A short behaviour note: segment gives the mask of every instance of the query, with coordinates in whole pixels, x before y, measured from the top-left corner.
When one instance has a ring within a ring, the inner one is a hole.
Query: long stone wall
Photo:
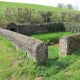
[[[69,54],[70,54],[75,51],[80,50],[80,34],[76,33],[78,34],[74,34],[69,36],[64,36],[60,38],[59,43],[59,55],[61,56],[65,56]]]
[[[3,29],[0,29],[0,35],[11,41],[13,44],[13,45],[17,45],[15,46],[19,47],[27,54],[28,58],[30,58],[34,60],[34,62],[39,63],[41,63],[47,60],[48,56],[48,54],[47,45],[43,42],[37,39],[26,36],[18,33]]]
[[[30,24],[24,25],[11,23],[7,25],[5,26],[7,26],[6,29],[17,32],[23,34],[27,35],[30,34],[41,33],[52,32],[61,31],[65,31],[65,29],[62,23],[52,23],[38,24]]]
[[[18,25],[19,33],[27,35],[25,34],[31,34],[40,33],[44,33],[49,32],[47,31],[49,30],[44,27],[37,24],[33,25]]]
[[[80,24],[75,23],[71,22],[73,23],[67,22],[60,23],[62,22],[58,23],[60,22],[45,23],[37,24],[26,24],[28,23],[23,24],[12,22],[13,23],[0,24],[0,28],[5,28],[9,30],[17,32],[23,34],[28,35],[29,34],[40,33],[53,32],[58,32],[65,31],[70,32],[79,33],[80,31],[80,26],[79,28]]]

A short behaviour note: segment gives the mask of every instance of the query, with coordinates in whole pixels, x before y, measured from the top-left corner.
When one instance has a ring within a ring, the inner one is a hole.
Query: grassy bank
[[[8,41],[0,36],[0,79],[3,80],[33,80],[37,77],[42,77],[43,79],[44,80],[78,80],[80,79],[79,74],[80,76],[80,51],[75,52],[72,54],[65,57],[59,57],[58,54],[58,47],[54,46],[49,46],[48,49],[48,59],[44,64],[43,66],[38,66],[31,60],[29,60],[22,50],[18,49],[17,49],[11,44],[12,43]]]

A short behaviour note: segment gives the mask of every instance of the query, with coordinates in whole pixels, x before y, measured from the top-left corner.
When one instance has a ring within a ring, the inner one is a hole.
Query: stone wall
[[[11,41],[13,44],[14,45],[21,48],[27,55],[28,57],[34,60],[34,62],[39,63],[41,63],[47,60],[48,56],[48,54],[47,45],[43,42],[37,39],[26,36],[18,33],[3,29],[0,29],[0,35]]]
[[[62,22],[64,23],[60,22],[54,22],[48,23],[34,24],[27,23],[23,24],[25,23],[22,24],[14,22],[10,23],[2,24],[0,24],[0,28],[5,28],[9,30],[17,32],[23,34],[28,35],[29,34],[40,33],[53,32],[58,32],[65,31],[70,32],[79,33],[80,31],[80,24],[75,23],[71,22],[73,23],[67,22]]]
[[[10,30],[11,31],[17,32],[25,35],[30,34],[40,33],[44,33],[48,32],[48,28],[47,30],[45,27],[38,25],[40,24],[35,24],[31,25],[33,24],[27,25],[19,25],[21,24],[17,25],[13,23],[11,23],[7,25],[6,29]]]
[[[65,56],[69,54],[70,54],[75,51],[80,50],[80,34],[76,33],[78,34],[74,34],[69,36],[64,36],[60,38],[59,43],[59,55],[61,56]]]
[[[44,27],[39,25],[40,24],[37,24],[33,25],[18,25],[19,33],[27,35],[25,34],[30,34],[41,33],[45,33],[49,31]]]
[[[16,32],[27,35],[29,34],[42,33],[50,32],[63,31],[65,30],[63,24],[61,23],[52,23],[38,24],[28,24],[24,25],[11,23],[7,25],[5,26],[7,26],[6,29]]]

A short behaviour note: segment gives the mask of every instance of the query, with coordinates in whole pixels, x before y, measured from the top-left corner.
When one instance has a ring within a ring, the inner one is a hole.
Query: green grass
[[[49,43],[53,42],[53,43],[57,41],[57,43],[62,36],[73,34],[70,32],[55,32],[53,33],[48,33],[40,34],[30,35],[30,36],[38,39],[43,41],[44,42],[48,44]]]
[[[7,80],[5,79],[10,80],[23,80],[21,79],[26,80],[24,79],[31,80],[29,79],[34,78],[34,70],[35,65],[33,65],[33,61],[29,60],[22,50],[18,49],[16,49],[16,48],[12,46],[11,42],[8,41],[0,36],[0,80]],[[33,75],[31,75],[32,73]]]
[[[59,57],[58,54],[58,47],[56,46],[49,46],[48,49],[48,60],[43,64],[45,65],[40,66],[36,65],[32,60],[29,60],[22,50],[18,49],[15,48],[9,41],[5,39],[0,36],[0,80],[34,80],[34,78],[39,77],[43,77],[43,80],[79,80],[80,78],[80,51],[75,52],[70,55],[69,55],[65,57]],[[66,35],[69,33],[65,33]],[[60,34],[59,32],[58,36]],[[57,35],[56,32],[55,34]]]
[[[78,10],[75,10],[65,9],[59,8],[48,6],[39,5],[35,4],[31,4],[21,3],[7,2],[0,1],[0,12],[4,4],[5,7],[8,7],[6,6],[11,7],[19,7],[32,9],[41,10],[54,11],[61,11],[59,12],[63,11],[70,12],[74,12]],[[53,2],[54,2],[54,1],[53,0]]]
[[[58,69],[56,70],[58,70],[56,74],[51,75],[50,77],[46,77],[45,80],[52,80],[50,79],[57,80],[79,80],[80,78],[79,76],[80,72],[79,74],[80,68],[80,58],[79,60],[80,56],[80,53],[79,55],[80,51],[76,51],[78,52],[74,52],[72,55],[68,55],[68,56],[64,58],[60,58],[55,62],[53,63],[55,67],[56,66]]]

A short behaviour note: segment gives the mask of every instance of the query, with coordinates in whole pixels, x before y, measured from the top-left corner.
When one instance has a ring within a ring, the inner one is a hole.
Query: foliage
[[[62,8],[66,7],[65,6],[63,3],[59,3],[58,2],[57,7]]]
[[[78,7],[76,6],[74,6],[71,4],[64,5],[63,3],[58,3],[57,6],[58,8],[62,8],[69,9],[78,10]]]
[[[79,23],[75,23],[71,22],[73,23],[67,22],[62,24],[64,25],[66,31],[69,32],[75,33],[79,33],[80,31],[80,24]]]
[[[66,8],[70,9],[74,9],[73,8],[72,4],[68,4],[67,3]]]
[[[3,10],[3,15],[1,19],[2,21],[4,18],[5,21],[12,22],[25,23],[29,23],[27,22],[31,23],[35,23],[48,22],[69,22],[67,21],[72,22],[74,21],[75,22],[80,22],[80,12],[67,12],[69,13],[65,12],[60,12],[62,13],[55,11],[38,11],[33,9],[23,8],[25,9],[21,8],[13,8],[5,7],[4,12]]]
[[[27,4],[27,5],[19,3],[15,3],[3,2],[0,1],[0,5],[1,7],[0,12],[1,10],[0,17],[0,23],[12,22],[21,23],[35,23],[50,22],[69,22],[67,21],[72,22],[74,21],[75,22],[80,22],[80,13],[78,11],[74,10],[64,9],[52,7],[43,6],[37,5],[33,5]],[[15,5],[15,7],[12,6]],[[77,20],[75,19],[78,18]],[[24,6],[21,6],[22,5]],[[32,8],[29,8],[30,7]],[[37,9],[38,8],[40,9]]]

